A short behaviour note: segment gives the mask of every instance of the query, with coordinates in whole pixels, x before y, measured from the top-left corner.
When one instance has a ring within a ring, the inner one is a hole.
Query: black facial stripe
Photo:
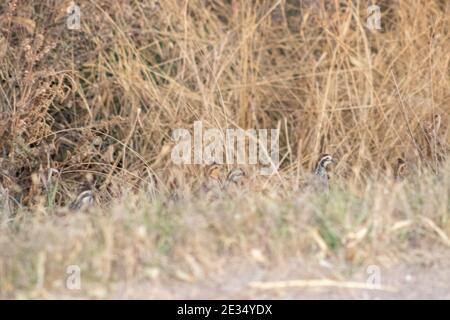
[[[327,157],[325,157],[321,159],[319,165],[323,167],[325,167],[325,162],[330,161],[332,161]]]

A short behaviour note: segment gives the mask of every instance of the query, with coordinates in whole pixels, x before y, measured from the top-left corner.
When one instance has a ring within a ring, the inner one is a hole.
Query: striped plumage
[[[80,211],[92,206],[95,202],[94,197],[92,190],[85,190],[80,193],[77,197],[69,206],[70,210],[75,212]]]
[[[242,179],[245,177],[245,173],[242,169],[238,168],[231,169],[228,173],[224,179],[223,174],[223,169],[221,165],[216,163],[213,163],[206,168],[205,175],[206,180],[203,184],[201,189],[203,193],[208,194],[218,195],[224,193],[222,192],[228,191],[232,187],[238,186],[242,183]]]
[[[328,191],[329,189],[329,176],[327,170],[328,165],[332,163],[336,163],[336,160],[329,154],[322,154],[320,158],[318,160],[315,166],[314,172],[315,186],[323,191]]]
[[[233,168],[235,169],[230,170],[225,181],[225,187],[227,187],[233,185],[237,185],[241,183],[243,178],[245,177],[245,173],[242,169],[238,168]]]
[[[212,164],[208,166],[206,170],[206,174],[207,178],[216,180],[220,180],[221,176],[221,169],[220,165],[216,163],[212,163]]]
[[[408,174],[408,167],[405,160],[401,158],[398,158],[396,164],[394,174],[394,179],[397,181],[403,181],[406,177]]]
[[[201,189],[202,193],[209,193],[211,192],[216,193],[222,189],[223,185],[222,180],[222,176],[221,172],[222,170],[220,165],[214,162],[206,167],[204,173],[204,179],[205,179],[201,186]]]

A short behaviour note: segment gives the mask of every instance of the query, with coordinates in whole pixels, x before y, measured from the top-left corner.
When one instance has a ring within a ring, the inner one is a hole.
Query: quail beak
[[[337,161],[334,157],[333,159],[332,157],[330,165],[334,167],[337,163]]]

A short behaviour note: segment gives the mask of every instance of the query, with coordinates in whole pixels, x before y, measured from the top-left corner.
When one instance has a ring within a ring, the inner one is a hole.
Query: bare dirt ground
[[[157,279],[153,281],[137,283],[121,284],[116,287],[115,299],[450,299],[450,251],[444,248],[443,251],[415,255],[414,261],[402,262],[397,262],[389,266],[379,265],[381,290],[358,288],[345,288],[346,285],[359,284],[365,284],[370,276],[366,265],[352,271],[350,266],[332,264],[327,262],[319,266],[303,261],[291,261],[280,265],[276,268],[269,267],[243,260],[221,262],[222,266],[214,273],[209,274],[199,280]],[[273,288],[267,289],[253,288],[250,284],[256,282],[266,282],[296,280],[307,280],[315,279],[320,281],[301,288]],[[334,285],[321,287],[319,283],[325,279],[332,280]],[[388,289],[393,289],[393,291],[384,290],[384,286]]]

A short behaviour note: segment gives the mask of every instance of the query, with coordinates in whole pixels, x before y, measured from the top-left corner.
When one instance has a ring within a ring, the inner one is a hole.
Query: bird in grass
[[[239,186],[242,184],[242,180],[245,176],[245,173],[242,169],[238,168],[231,169],[228,173],[225,179],[224,179],[222,174],[223,170],[222,166],[216,163],[213,163],[207,167],[206,174],[206,182],[202,185],[202,192],[211,194],[218,195],[230,190],[230,188]]]
[[[93,191],[89,189],[82,191],[77,197],[69,206],[69,210],[74,212],[78,212],[86,209],[93,206],[95,202]]]
[[[322,191],[328,191],[329,189],[329,181],[330,179],[327,171],[327,167],[331,164],[336,162],[332,155],[328,154],[322,154],[320,158],[318,160],[315,166],[314,173],[314,186],[318,189]]]
[[[215,163],[213,163],[207,167],[206,174],[209,180],[210,179],[216,181],[220,181],[221,177],[221,166],[217,163],[213,162]]]
[[[202,183],[201,188],[202,193],[209,193],[211,192],[216,193],[220,191],[223,187],[222,176],[222,169],[221,167],[218,163],[214,162],[211,164],[207,165],[204,174],[205,181]]]
[[[230,170],[228,174],[227,175],[224,185],[225,188],[235,185],[236,186],[241,184],[242,183],[242,179],[245,177],[245,173],[242,169],[238,168],[233,168],[235,169]]]
[[[407,164],[405,160],[401,158],[398,158],[395,166],[394,177],[395,181],[402,181],[405,179],[409,172]]]

